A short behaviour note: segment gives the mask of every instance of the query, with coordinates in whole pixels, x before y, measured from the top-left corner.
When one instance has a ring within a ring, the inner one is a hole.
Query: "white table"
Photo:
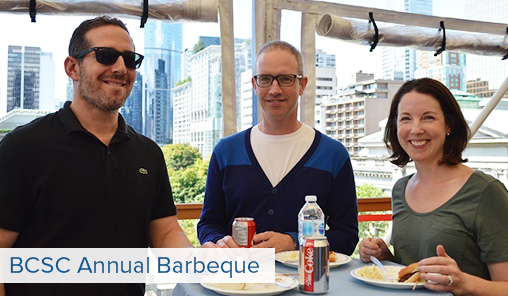
[[[410,290],[388,289],[369,285],[352,277],[349,272],[355,268],[366,265],[358,259],[354,259],[346,265],[340,266],[336,268],[330,269],[329,290],[325,295],[349,296],[378,295],[411,295],[415,296],[428,295],[453,295],[450,293],[440,293],[424,289]],[[205,289],[199,284],[177,284],[172,296],[193,296],[202,295],[217,296],[218,294],[210,290]],[[280,263],[276,263],[276,271],[280,273],[296,273],[297,269],[284,266]],[[304,295],[304,293],[299,291],[298,287],[280,295],[286,296],[297,295]]]

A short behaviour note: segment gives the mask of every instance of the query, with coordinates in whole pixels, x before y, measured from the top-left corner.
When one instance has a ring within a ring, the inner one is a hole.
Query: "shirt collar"
[[[73,132],[84,132],[89,133],[81,124],[71,109],[70,106],[72,102],[67,100],[64,105],[58,112],[60,120],[67,134],[71,134]],[[119,140],[125,137],[125,136],[129,137],[128,127],[122,115],[119,113],[118,120],[118,127],[116,132],[113,138],[117,138]]]

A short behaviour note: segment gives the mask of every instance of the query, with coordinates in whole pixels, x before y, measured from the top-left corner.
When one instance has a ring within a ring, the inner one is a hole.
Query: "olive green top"
[[[459,191],[445,203],[433,211],[425,213],[419,213],[412,210],[406,202],[405,189],[408,181],[412,175],[401,178],[394,186],[392,193],[393,223],[392,243],[395,251],[395,261],[406,265],[428,257],[436,256],[436,245],[443,245],[448,255],[455,259],[460,269],[464,272],[486,279],[491,278],[486,264],[508,261],[508,192],[505,186],[497,179],[480,171],[475,171]],[[428,188],[428,194],[432,196],[432,188]]]

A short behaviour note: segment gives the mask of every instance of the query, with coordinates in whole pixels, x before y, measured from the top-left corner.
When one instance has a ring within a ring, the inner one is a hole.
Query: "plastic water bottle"
[[[317,196],[313,195],[308,195],[304,198],[306,202],[300,211],[298,215],[298,219],[299,243],[303,242],[302,241],[303,237],[314,236],[324,236],[325,232],[324,215],[322,210],[317,203]]]

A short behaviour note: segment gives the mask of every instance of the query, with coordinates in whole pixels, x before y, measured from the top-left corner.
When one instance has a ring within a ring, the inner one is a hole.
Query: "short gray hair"
[[[256,69],[259,59],[259,58],[263,53],[276,49],[284,50],[290,52],[296,59],[298,66],[298,74],[303,76],[304,72],[304,59],[302,53],[296,48],[292,45],[287,42],[279,40],[274,40],[276,41],[271,41],[263,45],[259,51],[256,57]]]

